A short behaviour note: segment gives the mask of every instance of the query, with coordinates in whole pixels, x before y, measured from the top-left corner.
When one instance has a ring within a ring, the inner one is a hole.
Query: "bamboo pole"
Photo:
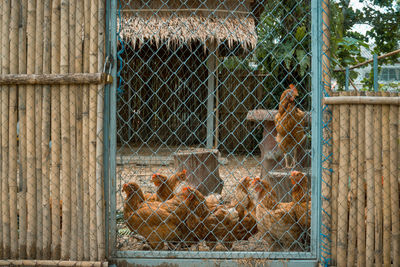
[[[51,90],[51,160],[50,181],[51,209],[52,237],[51,254],[52,259],[59,259],[61,256],[61,241],[60,232],[61,228],[60,221],[60,154],[61,147],[60,130],[60,90],[59,86],[53,86]],[[60,0],[52,0],[51,36],[51,73],[60,73]]]
[[[96,195],[96,142],[97,98],[97,85],[90,85],[89,92],[89,178],[90,210],[90,260],[95,260],[98,258],[97,241],[97,220],[96,215],[97,210]],[[90,41],[89,72],[96,72],[98,65],[98,59],[97,55],[98,51],[98,1],[94,0],[91,0],[90,25]]]
[[[375,221],[374,208],[374,197],[373,197],[375,193],[374,188],[374,171],[373,173],[374,163],[373,158],[374,152],[373,139],[374,141],[373,132],[373,105],[368,104],[370,105],[366,105],[365,128],[365,169],[366,175],[367,193],[367,207],[366,230],[366,265],[364,266],[370,267],[374,266],[374,225]],[[373,93],[367,93],[367,95],[371,95]]]
[[[383,242],[382,238],[383,232],[382,201],[382,150],[382,121],[381,123],[382,115],[382,105],[374,105],[373,128],[374,126],[374,169],[375,191],[375,206],[375,242],[374,240],[375,248],[375,266],[382,266],[382,252]]]
[[[389,131],[389,105],[383,105],[382,108],[382,159],[383,168],[382,170],[383,188],[383,262],[384,266],[391,266],[391,255],[390,251],[391,247],[391,219],[390,186],[390,164]],[[390,93],[383,93],[384,96],[388,96]]]
[[[2,208],[2,204],[0,204],[0,258],[3,258],[3,242],[4,244],[3,235],[3,227]],[[1,47],[0,48],[0,52],[2,49],[2,45],[4,36],[2,33],[2,25],[4,25],[3,20],[3,10],[4,12],[3,5],[3,1],[0,1],[0,43]],[[2,173],[2,165],[0,162],[0,200],[2,197],[3,188],[2,185],[2,178],[3,180]],[[3,56],[0,56],[0,73],[2,73],[2,60]],[[3,152],[0,144],[0,160],[2,160],[3,156]],[[1,98],[1,93],[3,89],[0,85],[0,100]],[[2,116],[0,116],[0,125],[4,125],[2,123]],[[0,101],[0,110],[2,110],[2,101]],[[2,132],[0,129],[0,141],[2,138]]]
[[[349,168],[350,150],[350,145],[349,140],[350,136],[349,113],[349,105],[339,105],[340,115],[340,123],[339,138],[340,144],[339,173],[338,196],[338,217],[337,232],[338,230],[337,239],[337,256],[338,254],[337,262],[338,266],[346,266],[347,240],[348,214],[348,207],[347,203],[348,187]],[[342,94],[347,95],[348,91]]]
[[[332,241],[331,248],[332,258],[333,261],[331,265],[335,265],[337,260],[337,230],[338,212],[337,214],[338,208],[338,195],[339,173],[339,159],[340,153],[339,155],[340,134],[339,136],[340,126],[339,122],[340,120],[340,111],[339,106],[332,106],[333,113],[332,118],[332,159],[333,157],[332,166],[332,223],[331,221],[332,227],[332,235],[331,233]]]
[[[1,99],[2,104],[1,109],[2,122],[1,127],[2,134],[1,137],[2,160],[1,162],[2,166],[1,170],[2,178],[0,182],[2,183],[2,218],[3,226],[2,224],[3,236],[3,258],[10,258],[10,221],[9,198],[9,191],[8,174],[9,160],[8,156],[9,150],[9,139],[8,141],[9,133],[8,109],[9,101],[9,86],[2,86]],[[3,35],[2,42],[2,73],[10,73],[10,54],[9,31],[11,7],[9,0],[5,0],[3,3],[3,15],[2,34]]]
[[[70,128],[69,130],[70,123],[69,116],[70,118],[69,105],[69,87],[66,85],[61,85],[60,90],[61,133],[61,176],[62,184],[61,189],[62,211],[62,221],[61,254],[61,259],[69,259],[70,255],[71,237],[71,151]],[[69,32],[68,22],[69,18],[69,1],[65,0],[61,0],[61,43],[60,50],[61,54],[60,61],[60,73],[68,73],[69,66],[68,55],[69,50],[68,46]]]
[[[42,111],[42,138],[41,142],[42,148],[42,185],[43,195],[42,199],[43,207],[43,259],[51,259],[51,230],[50,195],[50,167],[49,163],[50,151],[49,145],[50,141],[50,86],[46,84],[43,88]],[[43,73],[51,73],[51,2],[50,0],[44,0],[44,15],[43,28],[44,34],[43,41],[44,39],[43,62]]]
[[[103,122],[104,116],[103,112],[104,108],[104,85],[98,85],[97,100],[97,129],[96,134],[97,138],[96,143],[96,194],[97,211],[96,213],[97,223],[97,241],[98,253],[97,260],[105,260],[105,227],[104,223],[105,219],[104,215],[105,205],[104,201],[103,166]],[[98,1],[98,50],[98,64],[97,71],[101,71],[103,69],[105,54],[105,1]]]
[[[76,160],[77,168],[76,182],[77,198],[77,224],[78,241],[77,248],[78,252],[77,256],[77,260],[83,260],[84,253],[83,222],[83,198],[84,190],[83,192],[82,169],[82,126],[82,100],[83,94],[81,85],[78,85],[77,89],[76,100],[77,105],[76,109],[77,139],[77,162]],[[84,13],[84,1],[77,1],[76,13],[75,44],[75,72],[83,72],[83,62],[82,58],[83,54],[82,48],[83,42],[82,38]]]
[[[71,176],[70,180],[71,194],[71,230],[70,235],[71,235],[70,258],[72,260],[77,260],[77,253],[78,255],[77,246],[78,237],[77,224],[77,204],[76,177],[77,173],[76,162],[77,157],[76,150],[76,93],[77,89],[76,85],[72,86],[71,84],[69,91],[69,105],[70,141],[70,146]],[[69,69],[69,73],[75,73],[75,27],[76,1],[69,1]]]
[[[93,262],[83,261],[85,262],[79,261],[66,261],[46,260],[0,260],[0,266],[70,266],[91,267],[107,267],[109,263],[105,262],[97,262],[91,261]]]
[[[64,74],[10,74],[0,75],[0,85],[65,85],[88,84],[95,84],[112,83],[112,76],[104,73],[68,73]]]
[[[82,166],[83,174],[83,181],[84,201],[83,212],[84,224],[83,222],[84,230],[84,259],[89,261],[90,255],[90,218],[90,198],[89,191],[90,193],[89,180],[89,86],[85,85],[83,88],[82,115],[82,122],[83,126],[82,135],[83,162]],[[84,40],[83,63],[83,72],[90,72],[89,62],[90,44],[90,31],[91,33],[90,20],[91,13],[90,6],[90,0],[84,0]]]
[[[27,195],[27,175],[26,177],[27,169],[26,158],[27,154],[26,139],[27,134],[26,123],[26,87],[22,84],[18,89],[18,100],[19,110],[18,114],[19,118],[19,149],[20,171],[19,180],[20,178],[20,191],[18,200],[19,210],[19,257],[23,259],[27,258],[27,204],[26,199]],[[27,42],[27,0],[22,0],[21,3],[20,30],[19,28],[19,73],[27,73],[27,50],[26,46]]]
[[[360,104],[357,105],[358,123],[358,167],[357,165],[358,172],[357,179],[358,177],[357,192],[357,231],[357,266],[362,267],[366,266],[365,259],[365,200],[365,137],[365,105]],[[358,94],[365,94],[362,92],[358,92]]]
[[[324,98],[323,101],[324,104],[328,104],[332,105],[339,104],[373,104],[377,105],[381,104],[389,104],[400,105],[400,97],[396,97],[368,96],[369,97],[363,96],[350,96],[346,97],[342,96],[338,96],[336,97],[332,97]]]
[[[43,211],[42,202],[42,153],[41,149],[42,139],[42,96],[43,94],[41,86],[35,86],[35,139],[36,161],[36,166],[37,200],[37,232],[36,239],[37,237],[36,248],[36,259],[42,259],[43,237],[43,216],[42,209]],[[36,28],[35,67],[35,73],[43,73],[43,18],[44,14],[43,5],[43,1],[36,1]]]
[[[323,198],[322,207],[323,210],[322,215],[322,223],[321,232],[324,237],[322,254],[322,258],[325,259],[324,263],[330,264],[332,263],[327,260],[331,258],[331,250],[329,241],[331,237],[331,229],[332,201],[334,201],[332,197],[332,177],[331,166],[332,146],[332,107],[325,107],[325,111],[323,115],[323,120],[326,125],[323,130],[323,158],[324,159],[322,169],[323,170],[322,175],[322,200]]]
[[[27,211],[28,215],[27,226],[27,257],[31,259],[36,257],[36,252],[37,216],[37,204],[36,200],[37,196],[36,191],[36,176],[35,133],[35,90],[34,86],[26,86],[26,110],[27,114],[26,118],[27,136],[27,199],[28,207]],[[36,1],[32,0],[28,0],[28,7],[27,32],[27,73],[30,74],[35,72],[35,41],[36,35],[35,31],[36,23]]]
[[[14,259],[18,258],[18,232],[17,209],[17,157],[18,157],[17,138],[17,86],[10,86],[9,113],[9,156],[9,172],[8,176],[9,180],[10,202],[10,220],[11,230],[10,234],[11,246],[11,258]],[[18,55],[19,33],[18,28],[20,5],[20,1],[13,0],[11,4],[11,14],[10,37],[10,73],[18,73],[18,62],[19,64]]]
[[[348,246],[347,266],[354,266],[356,258],[356,251],[357,229],[357,167],[358,163],[357,159],[358,155],[357,151],[358,147],[358,126],[357,105],[353,104],[354,105],[350,105],[350,179],[351,185],[349,194],[350,198],[349,215]],[[352,95],[354,95],[358,92],[354,91],[353,90]]]
[[[400,136],[400,126],[399,122],[400,110],[400,106],[391,105],[389,113],[390,142],[390,179],[391,209],[392,231],[393,257],[393,266],[400,266],[400,230],[399,207],[399,190],[398,186],[399,182],[399,149],[399,145],[398,141]]]

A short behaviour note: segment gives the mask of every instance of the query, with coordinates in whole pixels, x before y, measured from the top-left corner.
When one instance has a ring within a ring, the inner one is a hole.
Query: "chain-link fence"
[[[311,27],[311,1],[261,1],[118,1],[118,82],[116,106],[117,111],[116,230],[116,256],[130,256],[157,257],[163,250],[183,252],[172,254],[176,257],[187,255],[182,251],[191,251],[190,257],[202,256],[205,251],[227,251],[222,257],[235,257],[234,251],[243,252],[242,256],[267,257],[262,252],[292,252],[276,257],[310,257],[313,245],[310,236],[311,215],[320,211],[311,209],[311,186],[318,181],[311,179]]]
[[[0,259],[12,261],[2,261],[0,265],[19,264],[31,265],[42,264],[36,261],[12,262],[16,259],[91,261],[105,260],[105,232],[103,174],[103,92],[104,75],[101,74],[104,62],[105,1],[27,0],[1,0],[0,4],[1,76],[0,82],[1,94],[1,139],[0,190],[1,194],[0,217]],[[47,264],[60,264],[55,261],[47,261]]]

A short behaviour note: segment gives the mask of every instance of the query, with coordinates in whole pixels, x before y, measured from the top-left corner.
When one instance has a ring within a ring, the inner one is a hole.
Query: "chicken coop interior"
[[[118,27],[118,84],[116,102],[116,165],[116,250],[131,255],[144,255],[141,251],[186,251],[191,253],[224,251],[228,253],[236,251],[311,253],[311,74],[311,18],[309,2],[301,1],[307,6],[296,12],[296,20],[275,9],[284,3],[279,1],[275,6],[262,1],[230,1],[221,5],[218,1],[190,2],[170,1],[165,6],[159,1],[144,2],[136,1],[121,1],[119,6]],[[270,34],[276,34],[278,39],[290,39],[293,50],[303,49],[292,62],[285,65],[276,53],[281,53],[279,45],[271,46]],[[275,27],[265,22],[268,16],[277,18]],[[289,11],[299,9],[297,5],[285,7]]]

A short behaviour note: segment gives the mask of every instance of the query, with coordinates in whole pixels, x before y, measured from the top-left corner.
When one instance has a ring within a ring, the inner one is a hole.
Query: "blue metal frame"
[[[109,29],[107,46],[109,45],[107,50],[113,61],[111,73],[114,78],[113,83],[106,93],[107,117],[105,125],[107,136],[105,154],[108,169],[105,176],[107,180],[105,193],[107,204],[107,252],[108,260],[148,265],[159,265],[164,263],[188,266],[213,265],[217,264],[229,266],[245,264],[240,261],[247,258],[259,258],[264,259],[266,264],[273,266],[315,266],[320,258],[321,201],[322,149],[322,106],[321,102],[323,89],[321,61],[322,55],[322,15],[321,0],[311,0],[312,31],[311,35],[312,45],[312,107],[311,111],[312,117],[312,200],[311,233],[311,252],[251,252],[245,251],[241,252],[235,251],[228,252],[172,251],[117,251],[113,246],[116,240],[116,112],[116,99],[118,83],[117,68],[117,0],[108,0],[107,24]]]

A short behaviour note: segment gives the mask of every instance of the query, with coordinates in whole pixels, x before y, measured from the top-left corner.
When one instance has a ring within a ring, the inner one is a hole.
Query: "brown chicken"
[[[229,206],[235,208],[238,213],[239,218],[239,222],[235,227],[233,231],[237,240],[246,240],[253,235],[257,233],[256,208],[253,200],[250,195],[250,189],[252,180],[250,177],[246,177],[241,180],[236,189],[234,193],[234,197]]]
[[[267,181],[262,180],[259,178],[255,178],[253,182],[255,185],[255,190],[258,194],[258,201],[256,209],[257,225],[259,233],[261,233],[262,238],[270,244],[270,251],[295,250],[300,250],[300,242],[299,238],[302,232],[298,224],[296,224],[296,217],[290,203],[283,203],[281,204],[277,202],[277,197],[276,193]]]
[[[276,140],[280,149],[285,155],[285,164],[288,169],[295,166],[297,159],[298,149],[304,145],[305,139],[305,128],[306,126],[305,113],[296,107],[295,98],[298,94],[297,88],[291,84],[288,89],[283,92],[280,99],[279,110],[275,117],[275,124],[277,133]],[[289,154],[291,159],[291,163],[289,163]]]
[[[179,197],[177,196],[165,202],[160,202],[154,201],[150,202],[144,201],[144,196],[140,187],[133,181],[123,185],[123,190],[126,194],[126,197],[124,205],[124,218],[129,229],[144,237],[152,249],[160,249],[164,247],[164,242],[174,243],[178,243],[185,239],[188,235],[188,230],[184,222],[189,213],[189,211]]]
[[[174,191],[178,184],[186,180],[187,178],[186,174],[186,170],[184,168],[184,170],[175,174],[168,178],[167,176],[157,173],[152,176],[151,180],[157,188],[157,190],[155,194],[146,194],[145,196],[147,201],[165,201],[170,199],[174,197]]]
[[[206,204],[205,197],[197,190],[190,187],[186,187],[182,190],[185,200],[185,202],[188,207],[198,219],[193,221],[188,221],[187,226],[196,236],[200,240],[205,240],[209,249],[214,249],[219,241],[226,249],[231,249],[234,241],[236,241],[236,238],[233,232],[234,227],[238,222],[238,215],[236,211],[229,210],[222,206],[217,207],[212,213]]]
[[[298,171],[291,171],[291,181],[293,185],[292,192],[292,197],[295,204],[293,208],[296,216],[296,218],[303,229],[310,229],[310,218],[311,220],[310,209],[311,205],[308,184],[307,176],[303,173]]]

